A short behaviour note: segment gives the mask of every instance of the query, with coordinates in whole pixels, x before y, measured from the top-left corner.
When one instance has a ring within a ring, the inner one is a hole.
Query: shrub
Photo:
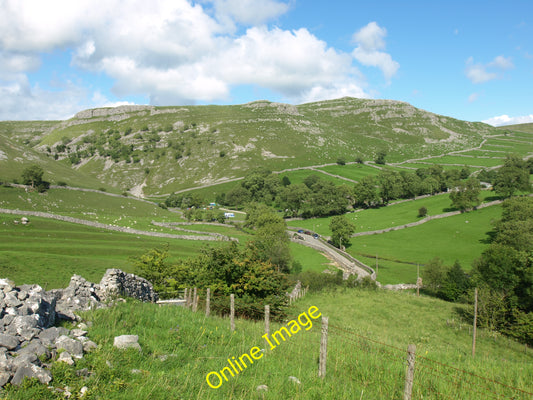
[[[336,162],[339,165],[345,165],[346,163],[345,159],[341,157],[339,157]]]
[[[421,218],[426,217],[428,213],[427,207],[423,206],[418,209],[418,217]]]

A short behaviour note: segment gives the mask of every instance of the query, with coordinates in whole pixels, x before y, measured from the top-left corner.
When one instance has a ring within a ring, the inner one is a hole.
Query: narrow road
[[[337,263],[342,271],[351,274],[355,274],[359,277],[371,276],[372,279],[376,280],[376,275],[374,270],[348,254],[330,245],[319,238],[316,239],[309,235],[302,233],[296,233],[293,231],[288,231],[292,242],[300,244],[309,247],[326,254]]]

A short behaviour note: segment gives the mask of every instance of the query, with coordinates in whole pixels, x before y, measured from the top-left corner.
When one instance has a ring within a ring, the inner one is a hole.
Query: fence
[[[412,344],[404,348],[384,343],[356,332],[353,328],[343,327],[330,322],[328,317],[322,317],[322,325],[320,342],[317,346],[318,360],[318,376],[323,379],[329,374],[334,374],[341,369],[350,370],[350,379],[359,383],[362,388],[361,399],[365,388],[370,385],[379,386],[378,390],[380,398],[427,399],[526,399],[533,400],[533,391],[530,387],[525,389],[502,383],[492,378],[482,376],[415,353],[417,348]],[[217,295],[213,296],[210,289],[205,290],[205,296],[195,288],[185,290],[186,304],[192,311],[204,310],[207,316],[211,314],[213,302],[225,302],[229,315],[229,329],[234,332],[236,311],[251,307],[255,315],[264,318],[265,333],[270,333],[271,306],[257,307],[235,302],[235,296]],[[327,364],[333,365],[332,372],[328,372]],[[296,316],[290,317],[285,316],[285,320],[296,319]]]

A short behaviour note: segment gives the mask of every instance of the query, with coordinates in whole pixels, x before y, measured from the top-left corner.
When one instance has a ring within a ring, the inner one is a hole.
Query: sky
[[[347,96],[365,98],[401,100],[431,112],[469,121],[481,121],[496,125],[533,122],[533,0],[445,0],[403,1],[311,0],[0,0],[0,120],[50,120],[67,119],[83,109],[131,104],[172,105],[239,104],[262,99],[279,102],[298,104]]]

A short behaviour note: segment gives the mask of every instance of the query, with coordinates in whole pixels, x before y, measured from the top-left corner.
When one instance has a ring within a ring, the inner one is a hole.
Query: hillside
[[[51,385],[61,389],[68,385],[74,398],[85,385],[91,398],[120,399],[353,399],[402,399],[404,383],[407,345],[416,344],[416,361],[413,399],[479,399],[496,398],[531,399],[532,353],[516,343],[482,329],[478,330],[475,359],[471,355],[470,321],[460,316],[472,306],[447,303],[440,300],[400,293],[349,289],[327,293],[309,294],[291,306],[287,320],[293,320],[314,305],[323,316],[329,317],[329,327],[326,376],[323,380],[317,376],[321,329],[320,319],[314,320],[301,319],[307,326],[264,354],[231,377],[216,389],[207,386],[206,377],[211,371],[217,372],[228,365],[227,360],[249,352],[255,345],[264,350],[269,344],[261,337],[265,334],[263,322],[237,319],[235,332],[230,331],[228,318],[206,317],[203,311],[195,313],[185,308],[135,302],[119,303],[114,307],[84,313],[83,317],[89,327],[87,337],[98,344],[98,348],[71,366],[58,362],[53,366],[54,380]],[[49,399],[65,398],[64,394],[38,384],[7,388],[5,396],[10,399],[44,398]],[[135,350],[120,350],[113,347],[114,337],[125,334],[138,335],[142,352]],[[86,378],[79,377],[76,371],[85,368],[90,372]],[[271,334],[280,328],[280,324],[271,322],[270,329]],[[269,390],[256,390],[261,385],[266,385]],[[201,307],[206,301],[202,290]],[[216,377],[211,377],[213,384],[217,384]]]
[[[522,124],[508,125],[498,127],[498,129],[504,130],[507,131],[516,131],[529,133],[533,133],[533,123],[526,123]]]
[[[54,122],[6,122],[0,124],[0,165],[3,179],[14,179],[13,160],[20,171],[21,165],[33,158],[44,165],[50,181],[62,180],[72,185],[82,180],[87,187],[114,187],[116,191],[128,190],[137,195],[163,195],[182,189],[225,181],[243,176],[247,170],[260,165],[276,171],[306,166],[335,162],[340,157],[353,162],[358,156],[367,161],[373,160],[378,151],[387,151],[387,162],[397,162],[479,146],[485,136],[501,133],[497,129],[485,124],[461,121],[428,112],[399,101],[344,98],[336,100],[305,104],[297,106],[261,101],[241,105],[169,107],[131,106],[83,111],[68,121]],[[33,157],[21,157],[25,151]]]

